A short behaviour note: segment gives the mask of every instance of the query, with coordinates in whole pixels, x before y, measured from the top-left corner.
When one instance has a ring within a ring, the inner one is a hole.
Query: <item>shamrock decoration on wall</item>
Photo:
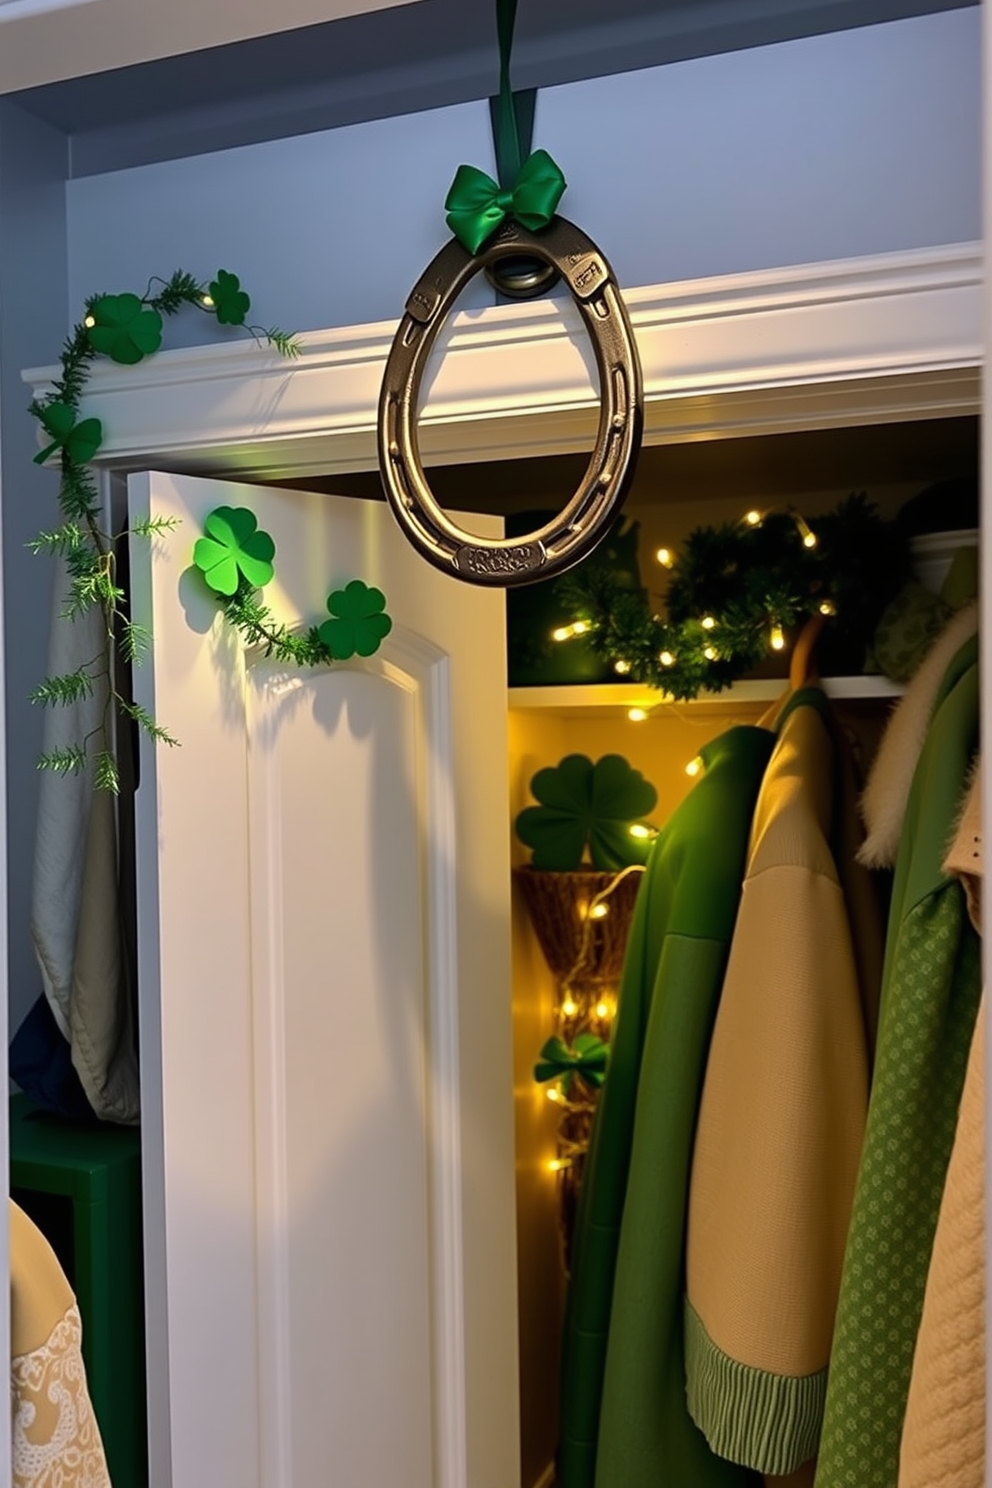
[[[134,293],[123,293],[118,295],[106,295],[94,301],[85,322],[89,342],[94,351],[104,354],[120,364],[133,365],[160,348],[164,321],[156,309],[149,308]]]
[[[238,276],[224,269],[219,269],[216,278],[209,283],[209,296],[214,312],[219,323],[233,326],[244,325],[251,303],[249,295],[241,289]]]
[[[270,535],[257,529],[257,520],[251,510],[221,506],[211,512],[204,523],[207,536],[197,540],[194,550],[194,562],[210,588],[220,595],[233,596],[237,591],[242,577],[253,588],[261,588],[272,580],[275,545]]]
[[[355,655],[366,657],[373,655],[392,628],[392,619],[385,612],[385,596],[379,589],[367,586],[361,579],[353,579],[344,589],[332,592],[327,601],[327,607],[332,618],[324,622],[319,628],[319,636],[335,660],[346,660]]]
[[[534,1068],[534,1079],[540,1083],[559,1078],[563,1094],[570,1094],[573,1079],[576,1074],[592,1087],[600,1088],[605,1080],[610,1048],[598,1035],[586,1032],[577,1035],[571,1048],[558,1036],[550,1037],[542,1047],[539,1061]]]
[[[531,791],[540,805],[526,808],[516,817],[516,833],[533,852],[532,866],[538,870],[571,871],[579,868],[587,848],[594,870],[612,872],[646,860],[648,840],[633,837],[629,829],[654,809],[658,799],[656,789],[620,755],[605,755],[594,764],[585,755],[573,754],[562,759],[557,767],[538,770],[531,782]]]
[[[38,414],[39,421],[52,441],[33,458],[36,464],[44,464],[57,449],[61,450],[71,463],[86,464],[92,460],[103,439],[102,421],[92,417],[77,422],[75,411],[69,404],[53,401],[42,406]]]

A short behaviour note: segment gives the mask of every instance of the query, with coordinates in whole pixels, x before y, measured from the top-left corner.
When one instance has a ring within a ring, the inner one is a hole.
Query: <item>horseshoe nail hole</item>
[[[523,255],[513,255],[499,260],[485,269],[485,276],[495,289],[509,298],[520,299],[529,299],[545,294],[559,278],[558,272],[553,265],[536,258]]]

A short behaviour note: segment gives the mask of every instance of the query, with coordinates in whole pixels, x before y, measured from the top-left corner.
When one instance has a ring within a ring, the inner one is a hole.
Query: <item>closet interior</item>
[[[652,594],[662,594],[666,577],[655,556],[659,549],[674,549],[698,525],[739,521],[748,510],[794,508],[810,520],[853,492],[864,492],[885,518],[893,518],[906,501],[942,481],[978,490],[978,419],[957,417],[819,429],[744,438],[719,438],[644,448],[624,512],[627,523],[637,523],[640,579]],[[539,1051],[556,1028],[557,985],[539,946],[519,887],[513,895],[513,1015],[521,1424],[521,1488],[544,1488],[554,1482],[552,1464],[557,1439],[559,1358],[566,1285],[557,1163],[559,1110],[533,1075]],[[622,681],[508,687],[508,830],[519,811],[533,802],[528,785],[536,771],[576,752],[593,759],[620,753],[656,787],[659,799],[651,820],[661,828],[694,784],[690,769],[702,746],[734,724],[755,724],[787,686],[790,647],[745,681],[690,702],[661,703],[643,686]],[[506,516],[560,507],[584,465],[582,456],[568,456],[432,469],[429,476],[440,501],[454,509],[486,511]],[[851,744],[860,775],[866,777],[894,703],[904,689],[884,676],[856,675],[823,677],[835,715]],[[377,476],[334,476],[327,489],[364,496],[375,496]],[[514,866],[529,862],[529,852],[513,835]],[[632,721],[630,711],[640,707],[648,716]]]

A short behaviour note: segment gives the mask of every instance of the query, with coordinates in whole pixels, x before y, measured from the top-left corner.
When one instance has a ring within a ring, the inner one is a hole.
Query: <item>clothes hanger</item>
[[[790,660],[788,683],[782,695],[774,701],[758,721],[756,727],[772,729],[784,704],[793,693],[818,679],[815,657],[816,644],[825,622],[825,617],[818,612],[808,619],[797,637]]]

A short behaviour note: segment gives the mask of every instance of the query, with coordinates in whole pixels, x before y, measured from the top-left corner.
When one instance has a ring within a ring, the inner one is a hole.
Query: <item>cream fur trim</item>
[[[912,781],[925,741],[937,696],[947,669],[957,652],[978,629],[978,605],[973,601],[954,615],[933,645],[910,682],[906,692],[892,714],[860,804],[867,831],[866,839],[858,854],[859,861],[872,868],[891,867],[895,864]]]

